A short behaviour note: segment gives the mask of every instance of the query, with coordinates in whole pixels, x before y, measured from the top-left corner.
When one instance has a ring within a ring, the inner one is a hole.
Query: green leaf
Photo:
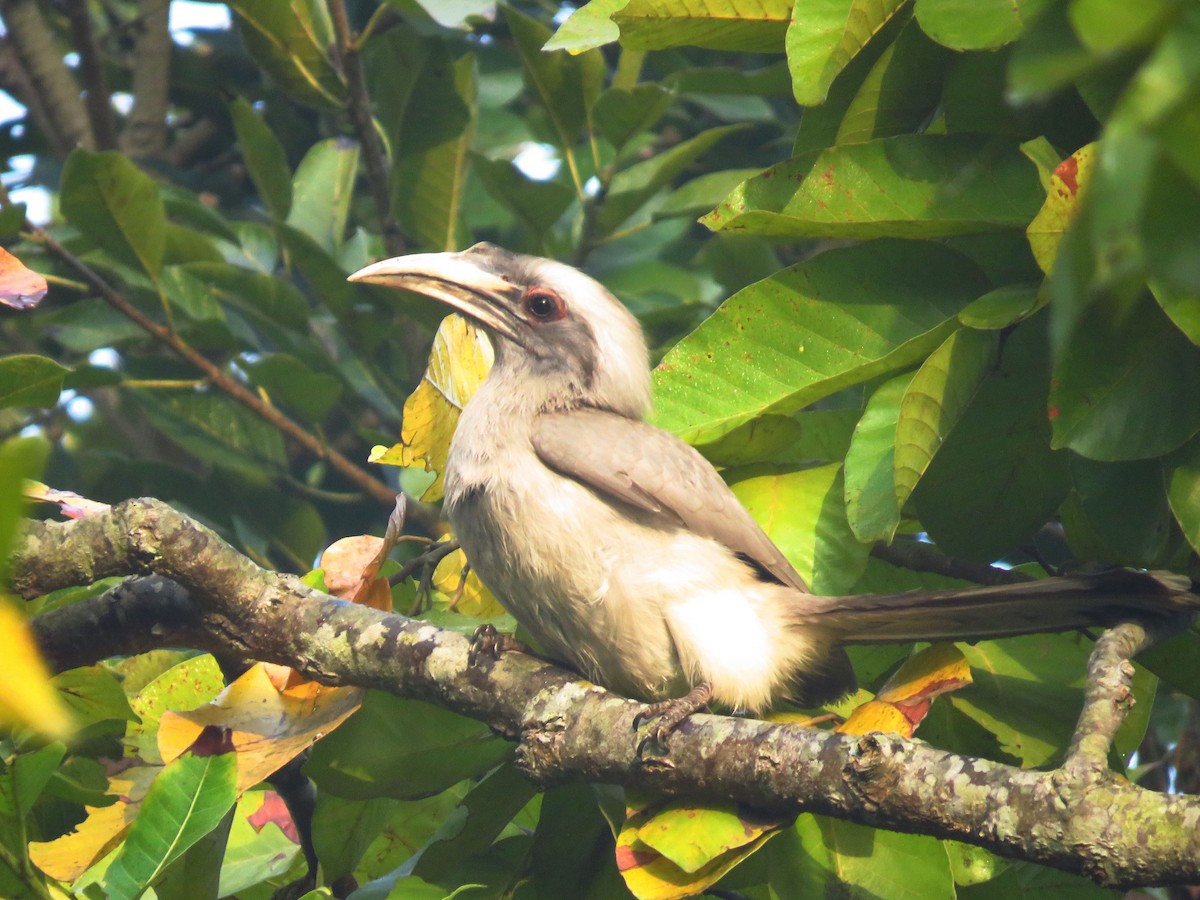
[[[239,362],[239,366],[249,374],[257,386],[265,390],[275,402],[291,407],[305,419],[314,422],[319,421],[342,394],[342,383],[331,375],[313,371],[300,360],[288,354],[266,354],[249,361]]]
[[[941,841],[927,836],[900,834],[821,816],[802,816],[791,831],[772,842],[765,851],[770,857],[771,884],[780,897],[819,897],[837,895],[885,900],[952,900],[956,895],[948,857]]]
[[[613,87],[603,92],[595,102],[591,112],[595,125],[601,135],[619,150],[634,137],[650,129],[674,102],[676,95],[658,84],[642,83],[628,89]]]
[[[157,737],[160,718],[166,710],[189,711],[214,699],[224,687],[224,681],[218,664],[211,654],[203,654],[177,663],[150,680],[129,700],[129,704],[139,721],[131,723],[126,730],[125,742],[134,754],[151,763],[162,763],[162,758],[158,750]]]
[[[716,465],[723,467],[742,466],[764,462],[780,464],[841,460],[847,453],[860,411],[853,409],[810,410],[789,416],[767,415],[755,419],[703,448],[704,456]]]
[[[511,754],[511,745],[495,737],[484,724],[417,700],[403,700],[374,690],[366,695],[361,710],[315,747],[306,770],[328,790],[347,798],[364,799],[383,796],[406,800],[436,793],[459,781],[495,767]]]
[[[985,330],[997,330],[1006,328],[1029,317],[1044,305],[1045,299],[1041,290],[1035,286],[1017,285],[1005,285],[979,297],[959,313],[959,322],[970,328]]]
[[[929,39],[910,21],[874,65],[846,110],[838,130],[835,143],[840,145],[858,143],[917,131],[930,116],[941,100],[945,73],[954,55]]]
[[[632,0],[612,13],[612,19],[620,28],[622,46],[639,50],[654,50],[686,45],[722,50],[769,53],[777,53],[782,49],[792,6],[791,0],[692,0],[686,3],[673,3],[660,0]]]
[[[725,302],[713,316],[671,350],[655,372],[656,423],[696,443],[705,443],[766,412],[790,413],[845,387],[909,366],[937,347],[955,327],[955,315],[987,285],[972,262],[943,246],[920,242],[880,241],[830,250],[742,290]]]
[[[237,98],[230,105],[230,111],[239,146],[249,174],[272,218],[282,220],[287,218],[292,202],[292,181],[285,150],[261,115],[244,98]]]
[[[1022,105],[1047,96],[1073,82],[1095,67],[1097,60],[1082,44],[1067,19],[1067,3],[1051,5],[1034,23],[1026,28],[1021,40],[1015,44],[1008,69],[1008,97],[1011,104]],[[1008,4],[1009,10],[1017,8],[1015,4]]]
[[[767,534],[793,564],[815,593],[825,595],[848,593],[865,569],[869,546],[857,540],[846,519],[845,490],[840,464],[835,463],[819,467],[795,470],[761,466],[730,470],[725,473],[734,492]]]
[[[904,373],[884,382],[871,395],[855,430],[845,457],[845,499],[848,523],[859,541],[866,543],[877,540],[891,541],[900,520],[900,505],[897,499],[895,468],[897,429],[901,413],[901,402],[915,373]]]
[[[507,160],[490,160],[485,157],[476,155],[473,159],[473,170],[479,177],[490,195],[520,218],[538,235],[544,234],[561,216],[576,198],[574,192],[564,185],[553,181],[534,181],[525,176],[517,167]]]
[[[969,661],[973,679],[971,687],[948,697],[953,706],[996,736],[1002,751],[1019,761],[1023,767],[1038,767],[1060,758],[1068,743],[1083,698],[1082,687],[1092,643],[1080,634],[1052,634],[1027,636],[960,646]]]
[[[452,813],[443,822],[429,842],[402,869],[404,874],[412,873],[430,882],[444,885],[451,880],[455,886],[468,882],[464,875],[469,875],[471,858],[488,850],[505,828],[535,796],[535,789],[510,763],[494,770],[476,784]]]
[[[1050,5],[1050,0],[916,0],[915,15],[923,30],[938,43],[955,50],[986,50],[998,48],[1017,39],[1031,21]]]
[[[357,172],[360,152],[358,145],[345,139],[331,138],[313,145],[307,152],[297,168],[293,184],[291,208],[286,220],[288,225],[309,235],[328,252],[333,252],[342,244]]]
[[[56,405],[62,389],[63,379],[70,371],[49,358],[35,355],[14,355],[0,359],[0,408],[16,406],[48,408]]]
[[[225,313],[208,285],[189,270],[176,266],[168,266],[162,272],[160,283],[164,294],[174,310],[195,322],[216,322],[225,320]]]
[[[1126,3],[1121,0],[1073,0],[1068,7],[1069,18],[1082,43],[1097,54],[1116,54],[1126,49],[1148,42],[1157,36],[1163,25],[1171,20],[1179,10],[1170,0],[1143,0],[1137,4]]]
[[[1050,430],[1045,405],[1048,380],[1049,357],[1044,317],[1027,320],[1015,329],[1004,344],[999,366],[989,373],[964,414],[944,442],[911,497],[924,527],[947,555],[988,562],[1001,558],[1025,541],[1049,519],[1069,489],[1066,454],[1052,452],[1049,445]]]
[[[1049,401],[1054,448],[1069,448],[1084,456],[1099,460],[1129,460],[1158,456],[1176,449],[1200,429],[1200,407],[1192,400],[1200,394],[1200,349],[1187,340],[1149,297],[1142,297],[1127,316],[1097,307],[1089,313],[1087,324],[1076,331],[1056,361]]]
[[[655,216],[662,217],[681,215],[686,216],[698,216],[712,209],[738,185],[760,173],[761,168],[724,170],[706,173],[693,178],[671,192],[655,210]]]
[[[612,180],[605,201],[600,207],[596,221],[598,234],[609,234],[644,205],[652,196],[675,179],[694,161],[719,141],[728,135],[744,129],[743,125],[730,125],[707,130],[673,147],[618,173]]]
[[[437,250],[460,249],[470,241],[468,227],[461,214],[468,167],[468,154],[474,134],[476,107],[476,75],[474,57],[468,54],[453,64],[445,51],[431,55],[427,69],[422,72],[421,93],[412,103],[396,144],[397,162],[392,173],[392,204],[402,222],[424,247]],[[423,115],[434,115],[433,119],[422,120]]]
[[[69,670],[55,675],[54,684],[64,702],[72,711],[81,726],[85,726],[105,720],[115,720],[137,722],[138,716],[131,707],[121,685],[109,671],[99,666],[88,666]]]
[[[233,752],[206,756],[184,755],[166,767],[155,779],[142,802],[138,815],[126,838],[123,846],[107,870],[104,882],[106,896],[118,900],[131,900],[141,895],[167,867],[197,841],[217,826],[236,800],[237,759]]]
[[[317,803],[312,822],[314,847],[320,860],[325,881],[331,882],[354,871],[363,857],[369,844],[380,834],[401,806],[401,801],[384,797],[361,800],[349,800],[327,791],[318,791]]]
[[[560,147],[566,151],[575,146],[586,123],[590,132],[590,111],[603,89],[606,66],[600,51],[590,50],[573,56],[560,52],[544,52],[543,47],[550,38],[550,30],[536,20],[506,5],[503,13],[521,58],[526,81],[535,92],[554,125]]]
[[[167,221],[165,235],[165,247],[163,261],[164,265],[174,265],[192,262],[223,262],[224,258],[209,235],[197,230]]]
[[[620,36],[620,29],[612,20],[612,15],[631,0],[592,0],[574,11],[543,46],[543,50],[565,50],[576,55],[605,44],[617,41]]]
[[[22,821],[46,788],[66,754],[66,745],[57,741],[32,751],[18,753],[6,759],[5,771],[0,776],[0,814]]]
[[[49,442],[43,437],[16,437],[0,443],[0,583],[4,582],[9,570],[10,551],[19,526],[24,507],[23,492],[25,480],[38,479],[50,450]]]
[[[245,792],[238,801],[220,872],[220,882],[216,895],[220,897],[238,896],[269,878],[285,876],[301,849],[281,829],[282,815],[278,814],[264,823],[260,818],[265,804],[278,802],[280,808],[283,802],[270,799],[275,793],[262,790]]]
[[[278,430],[240,404],[224,396],[209,393],[155,392],[139,390],[130,393],[143,408],[151,423],[173,441],[203,460],[232,468],[260,469],[264,463],[273,468],[284,467],[287,457],[282,438]]]
[[[596,788],[587,784],[569,784],[548,789],[542,799],[532,851],[532,876],[540,893],[548,897],[586,896],[599,898],[604,896],[601,885],[607,874],[605,866],[598,865],[597,860],[612,855],[612,837],[607,822],[598,805]]]
[[[1176,453],[1163,462],[1163,476],[1170,508],[1185,537],[1194,550],[1200,551],[1200,438],[1194,438]]]
[[[902,135],[861,144],[830,148],[815,156],[798,157],[776,165],[738,187],[728,198],[700,222],[715,231],[735,230],[782,237],[870,238],[884,236],[926,238],[991,232],[1009,228],[1025,228],[1044,199],[1035,168],[1012,143],[969,135]]]
[[[227,220],[212,206],[190,191],[168,184],[159,186],[166,213],[171,219],[179,221],[196,230],[237,245],[238,237]]]
[[[797,3],[791,11],[790,24],[786,33],[786,49],[795,99],[801,106],[815,106],[825,101],[831,84],[839,73],[904,4],[895,0],[821,0],[821,2]]]
[[[288,280],[263,273],[224,264],[194,263],[185,267],[184,271],[195,279],[207,285],[209,293],[223,304],[230,306],[271,331],[276,340],[282,339],[287,331],[307,331],[310,313],[307,301],[297,288]]]
[[[123,155],[115,151],[95,153],[79,148],[71,153],[63,168],[60,199],[63,215],[93,243],[123,262],[140,268],[152,278],[156,277],[164,257],[166,226],[164,207],[156,184]]]
[[[389,189],[392,209],[403,225],[426,250],[460,249],[470,238],[462,213],[469,150],[475,129],[477,88],[474,58],[470,53],[455,62],[445,42],[424,38],[407,29],[398,27],[370,41],[367,65],[373,96],[377,99],[380,122],[392,147],[394,160]],[[406,66],[397,69],[395,59],[406,59]]]
[[[272,77],[277,84],[291,99],[316,108],[340,108],[345,102],[345,84],[326,53],[335,41],[332,25],[326,5],[318,0],[234,0],[229,5],[234,14],[237,28],[251,55]]]
[[[915,374],[900,404],[900,414],[896,432],[894,462],[897,505],[901,509],[944,441],[964,413],[995,360],[998,347],[998,336],[988,332],[960,329],[949,336],[943,344],[928,357]]]
[[[1070,460],[1071,492],[1060,512],[1066,538],[1076,559],[1137,567],[1163,565],[1169,552],[1174,534],[1172,513],[1164,486],[1159,460],[1143,460],[1111,463],[1099,462],[1072,455]]]

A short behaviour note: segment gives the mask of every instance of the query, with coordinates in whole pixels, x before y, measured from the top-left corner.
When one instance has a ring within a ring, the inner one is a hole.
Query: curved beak
[[[522,331],[523,322],[514,311],[514,306],[522,294],[522,290],[460,253],[445,252],[408,255],[384,260],[363,268],[348,277],[348,281],[378,284],[411,291],[448,305],[489,330],[520,344],[525,343]]]

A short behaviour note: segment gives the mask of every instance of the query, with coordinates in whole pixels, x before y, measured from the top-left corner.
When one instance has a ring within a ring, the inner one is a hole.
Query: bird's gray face
[[[485,242],[461,252],[417,254],[380,261],[349,276],[351,281],[382,284],[417,292],[454,308],[484,329],[496,349],[497,368],[536,378],[551,402],[561,405],[590,404],[638,417],[648,408],[649,382],[647,354],[641,330],[635,319],[602,285],[570,266],[550,260],[515,254]]]

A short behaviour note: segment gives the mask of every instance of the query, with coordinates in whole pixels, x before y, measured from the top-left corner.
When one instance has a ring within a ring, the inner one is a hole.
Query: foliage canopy
[[[818,593],[885,592],[962,583],[986,565],[1118,565],[1194,572],[1200,532],[1200,7],[1185,0],[786,1],[594,0],[578,8],[478,0],[231,0],[231,26],[167,31],[168,2],[3,0],[0,85],[25,107],[0,133],[16,186],[49,191],[54,213],[34,228],[22,202],[0,202],[0,238],[53,288],[39,308],[0,312],[0,576],[16,529],[22,476],[104,502],[153,495],[201,519],[257,562],[302,574],[335,537],[382,532],[393,488],[434,502],[450,423],[491,357],[470,331],[447,323],[427,356],[439,313],[413,298],[344,281],[368,261],[412,250],[460,249],[479,239],[575,263],[603,282],[642,319],[656,353],[654,421],[700,447]],[[952,843],[809,816],[769,837],[746,831],[736,809],[706,810],[700,828],[653,818],[639,798],[613,853],[622,802],[610,789],[570,786],[539,795],[505,763],[510,747],[473,721],[421,703],[368,692],[362,709],[317,746],[305,769],[321,790],[314,821],[317,854],[328,882],[354,874],[362,897],[491,896],[670,896],[671,879],[765,897],[844,889],[857,896],[985,897],[1069,889],[1078,897],[1107,893],[1073,877]],[[217,896],[264,897],[302,868],[270,793],[238,781],[224,755],[187,754],[164,766],[158,734],[164,713],[210,701],[222,687],[213,657],[163,650],[57,676],[79,728],[70,750],[21,731],[0,743],[0,895],[51,896],[39,868],[83,895],[136,896],[153,882],[162,898],[186,883]],[[936,705],[920,736],[953,751],[1036,768],[1061,760],[1080,704],[1089,640],[1060,634],[964,647],[976,684]],[[1146,655],[1111,765],[1152,786],[1197,787],[1196,772],[1164,750],[1196,729],[1200,650],[1193,630]],[[456,600],[463,560],[451,556],[433,576],[433,622],[469,632],[483,617],[511,625],[476,582]],[[939,574],[906,569],[877,544],[912,545],[919,534],[955,563]],[[884,646],[852,653],[862,684],[875,690],[913,648]],[[40,678],[33,653],[0,684],[14,699]],[[104,584],[32,600],[33,615],[100,593]],[[0,708],[61,730],[39,694],[33,714],[2,698]],[[393,588],[397,612],[415,608],[417,581]],[[93,815],[70,848],[54,841],[82,822],[85,805]],[[403,437],[384,469],[366,461]],[[440,537],[435,506],[416,519]],[[138,758],[131,776],[102,761]]]

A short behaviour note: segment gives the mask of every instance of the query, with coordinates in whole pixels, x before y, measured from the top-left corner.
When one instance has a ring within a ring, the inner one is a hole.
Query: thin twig
[[[385,248],[390,256],[402,255],[406,250],[404,239],[391,209],[388,168],[383,145],[373,123],[371,105],[360,55],[360,45],[350,27],[344,0],[329,0],[336,40],[335,48],[348,89],[349,108],[362,150],[369,188],[379,216],[381,233]]]
[[[1021,572],[984,564],[974,564],[952,559],[943,554],[933,545],[911,540],[898,540],[891,544],[879,541],[871,548],[871,555],[897,567],[959,579],[983,585],[997,585],[1022,583],[1033,580],[1031,576]]]
[[[46,246],[50,253],[70,268],[112,307],[132,321],[154,338],[200,370],[213,385],[246,407],[319,458],[327,459],[332,466],[375,500],[391,507],[395,500],[395,491],[363,470],[337,450],[329,446],[231,377],[228,373],[194,349],[170,329],[153,321],[131,304],[97,272],[63,246],[44,230],[28,226],[36,238]]]

